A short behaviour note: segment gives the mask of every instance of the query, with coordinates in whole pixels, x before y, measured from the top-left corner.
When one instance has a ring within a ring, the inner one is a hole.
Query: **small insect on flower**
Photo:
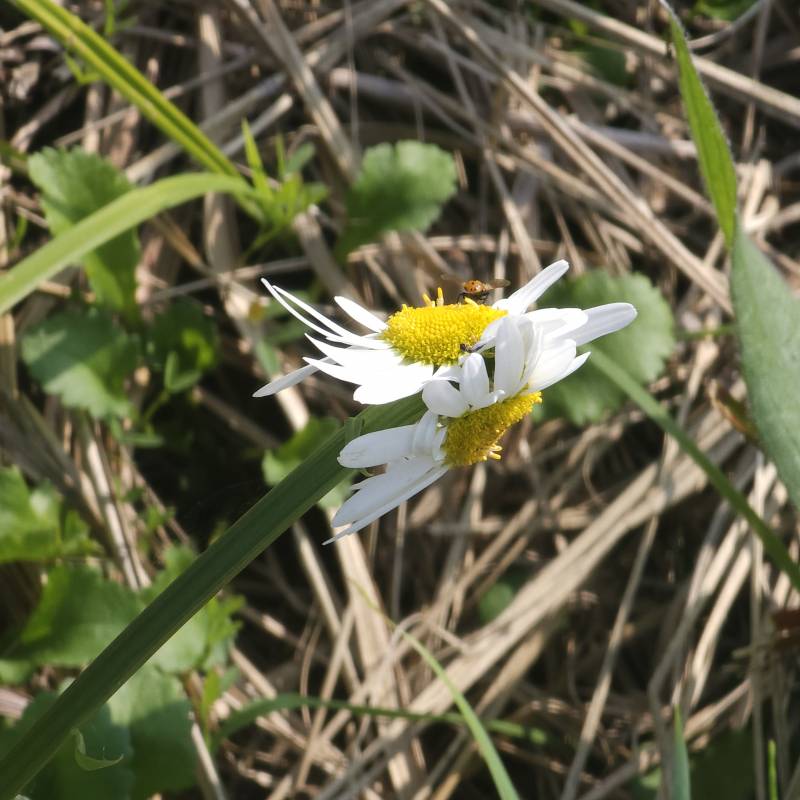
[[[461,290],[457,299],[457,303],[462,303],[466,298],[476,303],[484,303],[492,290],[505,287],[510,285],[510,281],[503,279],[492,279],[489,281],[484,281],[477,279],[471,279],[463,281],[458,277],[448,273],[442,273],[441,280],[446,283],[458,284]]]

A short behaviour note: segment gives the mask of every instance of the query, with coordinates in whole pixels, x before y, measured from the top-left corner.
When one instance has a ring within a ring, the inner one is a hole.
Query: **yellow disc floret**
[[[498,440],[507,429],[521,420],[531,412],[533,406],[542,402],[540,391],[525,395],[517,395],[484,408],[469,412],[448,423],[446,436],[442,445],[448,466],[466,466],[493,458],[497,459],[502,448],[497,444]]]
[[[439,304],[428,300],[429,305],[420,308],[406,306],[388,318],[386,328],[380,335],[409,361],[437,365],[454,364],[470,348],[478,342],[485,328],[493,321],[507,314],[506,312],[469,301],[462,304]]]

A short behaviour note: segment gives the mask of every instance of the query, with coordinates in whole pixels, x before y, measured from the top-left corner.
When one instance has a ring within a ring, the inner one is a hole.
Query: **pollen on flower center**
[[[387,319],[387,327],[380,335],[407,359],[411,361],[436,365],[444,365],[457,363],[464,350],[476,344],[487,325],[498,318],[505,316],[507,312],[482,305],[466,303],[462,304],[432,305],[418,308],[405,306]]]
[[[454,467],[471,465],[489,458],[499,458],[497,453],[501,449],[497,443],[502,434],[510,427],[521,420],[531,412],[533,406],[542,402],[541,392],[525,395],[517,395],[489,406],[465,414],[449,423],[442,447],[446,455],[447,464]]]

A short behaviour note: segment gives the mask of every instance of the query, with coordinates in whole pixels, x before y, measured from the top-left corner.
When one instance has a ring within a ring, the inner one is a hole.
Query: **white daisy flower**
[[[523,287],[492,305],[479,305],[467,298],[463,303],[445,304],[440,288],[435,301],[424,296],[425,305],[420,308],[404,306],[384,322],[362,306],[344,297],[335,297],[335,302],[354,320],[370,330],[367,334],[353,334],[298,298],[263,279],[264,285],[285,309],[322,337],[307,336],[325,357],[320,359],[306,357],[307,366],[274,380],[257,391],[254,396],[268,396],[297,383],[318,370],[358,386],[353,399],[365,404],[385,403],[415,394],[433,379],[453,377],[456,366],[472,351],[482,351],[493,347],[500,322],[507,317],[530,320],[544,336],[543,342],[552,345],[571,340],[579,345],[623,327],[635,318],[636,311],[629,303],[615,303],[586,310],[545,308],[529,312],[529,307],[570,268],[564,259],[543,270]]]
[[[457,364],[467,349],[475,346],[489,323],[504,316],[506,312],[466,300],[463,304],[444,304],[441,288],[435,302],[424,296],[425,306],[419,308],[404,306],[384,322],[358,304],[344,297],[335,297],[335,303],[353,319],[372,331],[362,335],[350,332],[298,298],[264,280],[264,284],[276,300],[291,314],[322,337],[307,337],[325,355],[324,359],[304,358],[308,365],[273,381],[257,391],[254,396],[268,396],[297,383],[318,370],[358,386],[353,399],[365,404],[385,403],[415,394],[433,377],[448,375],[448,368]]]
[[[583,364],[590,354],[577,355],[575,340],[564,339],[553,342],[543,327],[524,317],[501,320],[496,333],[494,374],[490,380],[484,357],[478,353],[468,354],[460,367],[452,371],[452,379],[458,381],[458,387],[443,379],[432,380],[423,387],[422,397],[428,409],[418,423],[362,435],[347,444],[339,454],[339,463],[346,467],[363,469],[387,464],[386,471],[354,485],[354,493],[342,506],[333,519],[334,526],[348,526],[326,543],[356,532],[430,485],[453,467],[468,466],[490,458],[499,459],[501,448],[497,441],[509,427],[525,418],[541,400],[541,391],[567,376]]]

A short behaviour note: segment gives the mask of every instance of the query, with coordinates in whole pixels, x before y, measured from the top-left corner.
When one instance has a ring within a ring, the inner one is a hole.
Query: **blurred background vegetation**
[[[142,188],[198,168],[247,178],[254,192],[163,203],[165,210],[51,275],[0,321],[0,753],[10,745],[88,662],[208,545],[358,409],[347,387],[317,375],[271,399],[250,397],[269,378],[294,369],[311,350],[303,328],[265,295],[262,275],[333,315],[332,296],[344,293],[383,315],[436,289],[444,276],[508,279],[512,290],[558,257],[570,260],[572,277],[546,294],[543,305],[584,306],[626,299],[640,310],[631,328],[594,344],[663,404],[797,555],[797,517],[751,426],[730,315],[726,253],[683,112],[664,13],[655,2],[539,0],[529,2],[366,0],[341,3],[231,0],[225,3],[83,2],[58,7],[38,0],[0,6],[0,267],[12,266],[105,205],[128,196],[134,213]],[[510,433],[501,463],[453,473],[369,530],[323,549],[331,515],[349,487],[341,484],[228,586],[72,737],[26,791],[30,798],[489,797],[496,789],[469,733],[431,667],[379,612],[424,643],[481,716],[522,798],[656,798],[672,760],[671,708],[681,706],[694,797],[738,800],[800,796],[795,680],[797,617],[793,590],[698,467],[590,360],[586,368],[548,392],[532,419]],[[704,0],[675,4],[735,155],[743,225],[794,287],[800,280],[797,231],[798,9],[792,0]],[[119,55],[157,87],[139,84]]]

